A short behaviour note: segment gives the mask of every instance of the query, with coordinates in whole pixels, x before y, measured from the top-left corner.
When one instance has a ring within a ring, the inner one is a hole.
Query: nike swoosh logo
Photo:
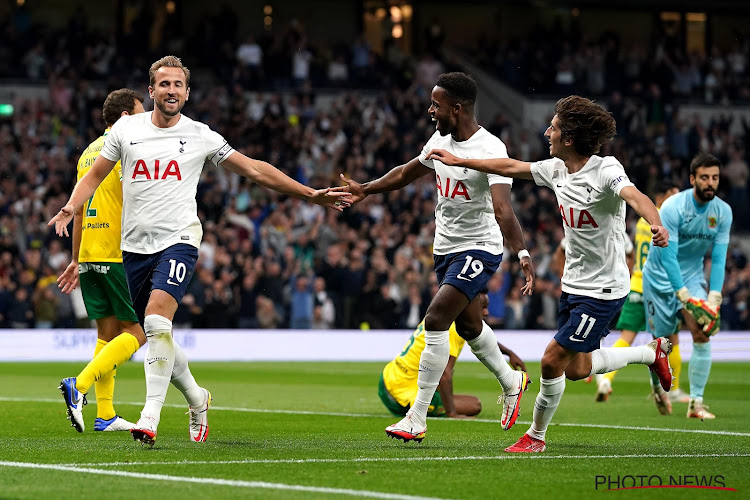
[[[571,335],[569,338],[569,340],[576,342],[582,342],[585,340],[583,339],[577,339],[575,338]]]
[[[167,284],[178,286],[179,286],[179,284],[174,282],[170,279],[168,279],[167,282]]]
[[[157,359],[151,359],[153,360],[149,360],[148,363],[150,365],[157,361]]]
[[[144,141],[130,141],[130,145],[134,145],[142,143]]]
[[[467,281],[471,281],[471,279],[469,278],[464,277],[460,275],[457,275],[457,278],[463,280]]]
[[[563,185],[561,184],[557,184],[558,189],[559,188],[563,187]]]

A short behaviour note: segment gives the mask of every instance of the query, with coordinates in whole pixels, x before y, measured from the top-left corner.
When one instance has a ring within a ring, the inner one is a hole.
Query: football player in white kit
[[[221,136],[205,125],[180,113],[190,94],[190,72],[176,56],[166,56],[151,65],[149,93],[155,104],[154,111],[126,117],[114,125],[90,171],[77,183],[69,201],[51,221],[58,235],[68,235],[67,226],[77,209],[91,198],[90,207],[96,207],[95,190],[120,159],[122,166],[123,204],[122,235],[123,264],[135,310],[143,319],[147,348],[144,364],[147,390],[146,403],[136,426],[131,432],[134,439],[153,446],[163,404],[170,381],[183,393],[189,405],[189,436],[192,441],[204,442],[208,435],[207,411],[211,403],[211,393],[198,385],[190,372],[184,352],[172,338],[172,320],[193,273],[202,236],[202,225],[197,215],[196,192],[201,172],[207,160],[279,192],[338,210],[349,204],[350,194],[316,190],[298,183],[268,163],[251,159],[236,151]]]
[[[341,176],[348,185],[338,189],[350,190],[355,203],[370,195],[399,189],[428,174],[435,175],[438,199],[435,211],[436,225],[433,253],[439,289],[428,307],[425,318],[425,346],[420,359],[418,377],[418,392],[414,404],[401,421],[386,428],[387,435],[406,441],[422,441],[425,435],[428,408],[449,359],[449,329],[454,320],[459,335],[465,339],[478,359],[492,372],[503,388],[502,428],[509,429],[517,419],[520,399],[528,384],[528,375],[522,371],[514,371],[501,354],[494,331],[482,320],[482,307],[479,293],[497,269],[502,259],[504,235],[514,252],[518,253],[526,280],[523,292],[530,294],[534,287],[534,272],[521,229],[510,203],[511,178],[452,168],[426,158],[432,148],[445,148],[463,156],[488,158],[508,156],[502,141],[478,125],[474,114],[477,86],[472,78],[462,73],[449,73],[440,75],[432,91],[429,112],[436,124],[436,131],[419,155],[407,163],[396,167],[379,179],[362,184]]]
[[[531,163],[505,158],[489,159],[464,159],[443,150],[433,150],[426,156],[435,162],[523,179],[532,179],[539,185],[553,189],[556,195],[567,241],[558,320],[558,332],[548,345],[542,359],[541,387],[536,400],[532,425],[519,441],[505,450],[509,452],[541,452],[545,450],[545,433],[564,392],[566,378],[577,380],[618,369],[628,364],[646,364],[657,375],[664,390],[669,391],[672,378],[667,358],[672,346],[666,338],[658,338],[646,345],[623,348],[600,348],[600,340],[609,333],[607,325],[622,306],[629,291],[629,274],[625,253],[625,202],[650,223],[654,246],[666,247],[669,236],[652,201],[630,182],[621,164],[613,156],[601,157],[594,154],[615,135],[615,121],[607,111],[592,101],[578,96],[571,96],[557,101],[554,116],[545,134],[549,142],[551,159]]]

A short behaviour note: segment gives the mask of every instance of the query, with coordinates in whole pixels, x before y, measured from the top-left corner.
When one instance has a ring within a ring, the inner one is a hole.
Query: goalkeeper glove
[[[691,297],[688,288],[684,287],[676,292],[677,297],[683,302],[685,308],[688,312],[696,321],[706,333],[709,328],[714,329],[713,333],[715,333],[715,326],[718,315],[718,310],[713,308],[705,301],[695,297]]]
[[[707,336],[711,336],[718,332],[720,325],[720,308],[722,301],[722,296],[720,292],[716,291],[709,291],[707,303],[714,314],[716,319],[703,326],[703,331]]]

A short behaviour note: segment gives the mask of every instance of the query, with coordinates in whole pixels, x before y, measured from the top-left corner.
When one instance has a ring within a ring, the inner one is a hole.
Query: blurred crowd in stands
[[[341,214],[289,199],[208,164],[196,196],[205,234],[196,271],[174,322],[177,328],[415,328],[437,288],[430,250],[434,231],[435,179],[428,176],[397,192],[373,196]],[[217,130],[238,150],[251,157],[266,160],[302,182],[317,187],[339,184],[340,171],[364,183],[415,157],[435,129],[427,114],[429,92],[438,74],[457,67],[436,53],[413,60],[391,51],[378,57],[361,38],[348,46],[309,46],[302,27],[294,23],[274,35],[239,38],[235,27],[208,20],[194,39],[164,36],[170,41],[155,53],[191,54],[184,59],[194,72],[191,98],[183,112]],[[127,85],[141,92],[146,86],[151,50],[135,37],[125,51],[116,50],[113,41],[88,29],[84,16],[74,18],[63,32],[43,32],[15,21],[0,25],[6,43],[0,47],[0,77],[24,75],[31,81],[49,82],[49,99],[18,99],[14,115],[0,122],[0,328],[89,326],[80,298],[59,293],[55,279],[70,261],[70,239],[58,239],[45,224],[67,199],[75,181],[75,165],[80,152],[105,129],[100,110],[107,91]],[[725,163],[719,195],[734,207],[736,234],[750,227],[747,198],[750,125],[743,121],[739,133],[732,133],[732,114],[705,123],[696,117],[682,115],[672,96],[679,93],[679,77],[666,78],[666,69],[654,70],[650,52],[660,50],[658,44],[642,53],[623,51],[612,65],[613,39],[551,47],[537,35],[532,42],[480,42],[477,60],[500,69],[503,79],[529,93],[537,89],[560,96],[574,92],[599,96],[617,120],[618,136],[602,153],[616,155],[638,188],[651,195],[659,179],[667,178],[686,189],[689,161],[698,150],[710,151]],[[512,329],[555,328],[559,278],[549,262],[563,234],[553,192],[519,180],[513,186],[515,208],[536,268],[538,286],[532,297],[519,295],[524,278],[511,251],[489,285],[491,326]],[[721,87],[713,99],[733,98],[746,92],[748,47],[739,45],[701,61],[693,58],[674,59],[664,51],[664,67],[697,69],[699,83],[681,97],[703,99],[708,83],[707,66]],[[725,329],[749,329],[750,266],[739,244],[730,245],[721,318]],[[504,140],[512,157],[533,161],[548,156],[542,130],[522,130],[499,114],[486,128]],[[559,86],[559,74],[534,75],[540,68],[555,68],[555,62],[569,61],[574,76],[568,87]],[[605,66],[603,81],[595,88],[584,61]],[[209,88],[196,79],[203,69],[210,70],[220,84]],[[508,69],[518,57],[528,62],[530,55],[541,58],[529,65]],[[340,86],[332,97],[319,89]],[[629,230],[634,229],[636,217],[628,216]],[[617,65],[617,79],[608,70]]]

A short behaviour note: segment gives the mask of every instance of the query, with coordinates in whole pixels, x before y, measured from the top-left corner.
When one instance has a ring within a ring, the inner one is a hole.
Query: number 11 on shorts
[[[596,318],[591,317],[587,314],[583,313],[581,315],[581,321],[573,335],[570,336],[569,339],[576,342],[583,342],[587,337],[593,328],[596,321]]]

